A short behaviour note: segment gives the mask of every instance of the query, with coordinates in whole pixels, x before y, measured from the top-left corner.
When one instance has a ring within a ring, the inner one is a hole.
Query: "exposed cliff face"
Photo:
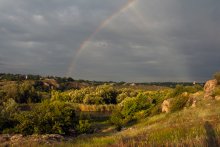
[[[212,80],[210,80],[205,83],[204,90],[205,93],[204,98],[207,99],[214,99],[213,95],[215,88],[216,88],[218,83],[216,79]]]

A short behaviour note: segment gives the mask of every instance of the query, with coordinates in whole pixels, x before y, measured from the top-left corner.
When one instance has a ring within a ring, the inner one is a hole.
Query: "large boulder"
[[[162,112],[169,113],[170,111],[171,104],[172,98],[169,99],[165,100],[164,100],[161,106],[162,110]]]
[[[210,80],[205,83],[204,90],[205,93],[204,98],[207,99],[214,99],[213,96],[214,91],[217,86],[218,83],[216,79],[212,80]]]
[[[220,96],[215,96],[215,100],[220,101]]]

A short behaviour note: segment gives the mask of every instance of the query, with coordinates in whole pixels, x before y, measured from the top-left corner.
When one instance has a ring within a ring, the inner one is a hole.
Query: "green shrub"
[[[90,94],[86,94],[84,98],[83,103],[86,104],[93,105],[94,104],[99,105],[100,104],[104,104],[103,98],[95,95]]]
[[[96,95],[102,97],[105,104],[116,104],[117,102],[116,98],[118,94],[116,90],[116,89],[113,88],[113,86],[104,84],[105,85],[98,86],[96,89]]]
[[[71,102],[78,103],[83,103],[83,101],[85,97],[85,95],[90,94],[95,90],[92,91],[93,88],[89,87],[87,88],[83,88],[78,90],[74,90],[68,91],[67,92],[71,99]]]
[[[35,131],[37,119],[38,119],[36,114],[32,112],[23,112],[16,116],[16,118],[18,121],[19,122],[17,126],[16,127],[16,132],[21,133],[24,135],[30,135],[34,133]]]
[[[62,102],[54,101],[56,102],[48,103],[50,102],[45,102],[41,104],[33,110],[28,112],[24,112],[17,115],[17,119],[19,123],[16,127],[17,131],[22,134],[27,135],[35,133],[40,134],[68,134],[70,130],[75,128],[77,121],[77,119],[75,115],[75,110],[70,106]]]
[[[142,93],[140,93],[136,96],[138,97],[131,98],[127,98],[122,101],[119,105],[120,107],[115,110],[112,115],[110,119],[110,123],[111,122],[115,125],[117,130],[119,130],[123,127],[122,126],[129,124],[129,123],[142,117],[142,118],[148,116],[153,105],[151,104],[151,100],[145,95]]]
[[[196,84],[192,86],[185,86],[185,91],[189,93],[195,93],[199,91],[202,91],[203,89],[203,87],[201,85],[197,84]]]
[[[18,99],[17,98],[17,102],[22,103],[36,103],[41,101],[41,97],[39,93],[35,90],[34,85],[34,83],[30,81],[26,81],[22,83],[19,87],[19,93],[20,95]]]
[[[125,99],[122,103],[123,107],[122,109],[122,113],[125,117],[132,116],[137,112],[142,110],[146,110],[151,108],[152,104],[151,105],[150,101],[147,96],[140,93],[137,97],[133,98]]]
[[[147,117],[149,114],[149,109],[147,110],[142,110],[135,113],[133,119],[136,120],[140,120]]]
[[[216,87],[213,93],[213,96],[220,96],[220,86]]]
[[[91,133],[91,122],[90,124],[89,120],[79,120],[79,122],[77,126],[76,127],[76,131],[80,134],[87,133]]]
[[[3,106],[0,106],[0,132],[8,130],[11,130],[17,122],[15,118],[15,116],[18,112],[18,106],[16,102],[12,99],[8,99],[7,101],[3,103]]]
[[[121,129],[125,124],[125,119],[124,121],[125,117],[121,114],[121,110],[118,108],[114,110],[110,118],[110,122],[115,125],[116,128],[119,132]]]
[[[171,106],[170,111],[173,112],[180,110],[185,107],[186,104],[189,98],[186,96],[179,96],[175,98],[174,98],[171,103]]]
[[[185,92],[190,93],[195,93],[199,91],[203,90],[202,86],[201,86],[197,84],[193,86],[189,86],[177,85],[173,91],[170,95],[169,97],[175,97],[179,96]]]
[[[121,93],[117,96],[116,100],[117,98],[117,103],[121,103],[124,99],[128,97],[129,96],[125,93]]]
[[[184,92],[186,92],[186,91],[183,85],[177,85],[171,94],[170,97],[175,97],[180,95]]]
[[[148,115],[153,116],[159,114],[162,112],[161,108],[161,104],[160,103],[152,107],[151,111],[150,109],[150,114]]]
[[[4,94],[4,98],[7,99],[11,98],[15,100],[18,103],[36,103],[41,102],[42,97],[40,93],[41,92],[36,91],[36,89],[34,87],[34,82],[32,81],[25,81],[23,82],[13,82],[4,84],[1,88],[2,90],[1,94],[2,93]]]

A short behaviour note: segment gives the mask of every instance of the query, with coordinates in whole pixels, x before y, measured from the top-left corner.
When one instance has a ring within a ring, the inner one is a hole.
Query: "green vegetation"
[[[192,85],[180,85],[176,83],[174,88],[157,86],[146,84],[133,84],[102,82],[75,80],[68,78],[50,77],[14,75],[10,74],[0,74],[0,134],[22,134],[27,137],[36,135],[39,136],[47,134],[59,134],[69,139],[64,142],[60,143],[59,146],[91,146],[92,143],[95,146],[113,146],[117,145],[122,146],[185,146],[192,145],[196,146],[201,145],[215,145],[219,141],[220,131],[219,120],[220,112],[220,103],[214,100],[206,101],[198,100],[197,96],[203,97],[203,89],[200,84]],[[169,113],[162,113],[161,107],[165,99],[170,100],[169,109]],[[213,93],[213,97],[220,95],[219,85]],[[193,102],[197,100],[196,107],[191,107]],[[209,138],[214,137],[214,142]],[[26,142],[27,146],[33,146]],[[37,142],[36,146],[40,146]],[[212,132],[207,132],[211,130],[212,128]]]
[[[203,90],[202,86],[197,84],[196,85],[190,86],[177,85],[173,91],[170,95],[170,97],[175,97],[180,95],[184,93],[184,92],[189,93],[195,93],[199,91]]]
[[[27,135],[34,134],[62,134],[70,134],[72,129],[76,126],[78,119],[76,118],[74,108],[64,103],[58,102],[60,101],[56,101],[54,102],[44,102],[35,108],[31,111],[17,114],[16,118],[19,122],[17,126],[16,125],[16,130],[20,133]]]
[[[187,102],[189,99],[187,96],[179,96],[177,97],[172,101],[170,111],[173,112],[178,111],[182,109],[186,106]]]
[[[216,72],[213,76],[217,81],[219,85],[220,83],[220,72]]]
[[[186,110],[173,113],[169,114],[162,114],[147,118],[143,119],[138,123],[119,132],[113,134],[109,133],[109,135],[105,136],[100,136],[96,134],[89,136],[89,139],[84,136],[80,136],[77,138],[69,142],[61,144],[61,146],[70,146],[74,143],[74,146],[90,146],[91,144],[94,146],[138,146],[142,147],[149,146],[195,146],[219,146],[220,124],[219,126],[220,121],[219,117],[220,113],[220,102],[208,101],[208,106],[206,101],[199,103],[197,108],[189,108]]]

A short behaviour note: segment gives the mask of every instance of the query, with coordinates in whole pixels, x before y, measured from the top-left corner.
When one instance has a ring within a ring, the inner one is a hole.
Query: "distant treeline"
[[[89,85],[87,86],[92,86],[90,85],[96,86],[101,85],[106,83],[109,84],[113,84],[117,86],[125,86],[135,84],[136,86],[140,85],[151,86],[162,86],[169,87],[173,88],[177,86],[175,85],[192,86],[193,84],[193,82],[152,82],[134,83],[128,83],[121,81],[122,82],[106,81],[92,81],[80,79],[77,80],[72,78],[73,77],[66,77],[50,76],[46,76],[27,74],[28,75],[20,74],[2,73],[0,73],[0,80],[13,81],[33,80],[39,81],[37,80],[51,79],[56,80],[56,82],[60,84],[63,83],[74,82],[81,83],[85,83]],[[195,83],[202,86],[205,84],[201,82],[199,83]]]
[[[188,86],[192,86],[195,84],[192,82],[151,82],[149,83],[141,83],[139,84],[145,85],[149,85],[162,86],[174,88],[175,87],[178,85]],[[205,84],[202,82],[198,82],[200,83],[195,83],[201,85],[202,86]]]

